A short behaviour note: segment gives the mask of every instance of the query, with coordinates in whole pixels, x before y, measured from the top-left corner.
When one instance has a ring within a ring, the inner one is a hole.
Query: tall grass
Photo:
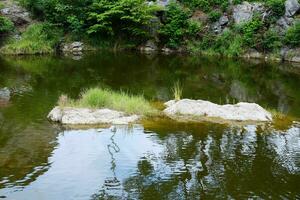
[[[182,86],[178,80],[177,82],[175,82],[172,89],[173,95],[175,100],[177,101],[181,100],[182,96],[183,89]]]
[[[107,108],[115,110],[124,112],[129,114],[148,115],[155,115],[158,111],[150,105],[150,104],[144,97],[140,95],[134,96],[124,92],[115,92],[111,90],[107,89],[97,88],[91,88],[82,93],[80,98],[77,100],[73,100],[69,99],[64,95],[60,97],[58,104],[63,107],[68,106],[74,107],[97,108]]]
[[[21,36],[21,38],[19,39],[12,38],[1,50],[1,53],[8,54],[43,54],[50,53],[54,52],[55,48],[59,41],[62,35],[62,32],[57,29],[52,25],[48,23],[36,23],[31,25],[30,25]]]

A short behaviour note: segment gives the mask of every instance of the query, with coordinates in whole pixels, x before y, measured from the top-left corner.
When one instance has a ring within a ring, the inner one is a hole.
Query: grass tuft
[[[175,82],[172,89],[173,95],[175,100],[177,101],[181,100],[182,96],[183,88],[179,81]]]
[[[154,115],[158,114],[158,111],[150,105],[150,104],[144,97],[140,95],[134,96],[122,91],[120,92],[115,92],[111,90],[107,89],[97,88],[91,88],[82,93],[80,98],[75,101],[70,99],[64,95],[60,97],[58,102],[59,106],[64,107],[68,106],[73,107],[95,108],[96,109],[103,108],[107,108],[115,110],[124,112],[130,114],[146,115],[147,116]]]

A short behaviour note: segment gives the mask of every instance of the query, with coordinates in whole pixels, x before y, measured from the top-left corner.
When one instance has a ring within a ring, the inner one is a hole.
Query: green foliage
[[[3,16],[0,16],[0,34],[7,33],[13,30],[14,29],[14,25],[12,21],[7,18]]]
[[[201,28],[201,24],[195,21],[189,20],[190,15],[190,11],[185,9],[178,4],[176,3],[172,3],[168,5],[166,13],[166,21],[165,23],[159,31],[161,36],[162,41],[168,46],[172,48],[176,48],[183,44],[184,40],[187,38],[194,36],[199,32]]]
[[[195,9],[199,9],[205,12],[207,12],[211,11],[215,8],[220,8],[224,11],[226,10],[229,5],[229,1],[227,0],[183,0],[179,1],[181,2],[189,7],[194,10]]]
[[[91,25],[88,29],[88,34],[96,34],[98,33],[106,35],[124,35],[136,37],[140,38],[149,36],[149,31],[147,28],[154,17],[154,12],[158,10],[158,6],[150,6],[144,2],[146,0],[113,0],[115,1],[107,0],[95,0],[90,11],[88,20]]]
[[[84,28],[84,24],[86,23],[87,16],[87,12],[93,0],[34,0],[20,0],[21,4],[33,13],[34,16],[41,20],[46,20],[63,28],[68,31],[74,32],[75,34],[82,33]]]
[[[285,39],[285,43],[293,47],[298,47],[300,44],[300,22],[297,23],[293,26],[289,28],[286,34]]]
[[[270,29],[269,30],[265,32],[263,36],[262,47],[265,51],[273,52],[277,50],[282,46],[282,42],[281,41],[282,39],[276,31],[277,30]]]
[[[23,34],[20,40],[14,39],[13,39],[6,45],[1,49],[1,52],[5,54],[40,54],[49,53],[53,52],[55,47],[58,43],[62,35],[61,31],[60,31],[55,27],[52,25],[48,23],[37,23],[29,26]]]
[[[211,22],[215,22],[219,20],[222,15],[222,13],[218,11],[213,10],[213,12],[212,10],[209,14],[209,19]]]
[[[70,106],[90,108],[107,108],[119,111],[122,111],[129,114],[150,115],[157,114],[157,110],[153,108],[147,100],[142,96],[134,96],[124,92],[115,92],[111,90],[107,89],[97,88],[92,88],[82,93],[80,100],[79,99],[75,101],[68,99],[65,95],[61,96],[58,103],[60,107]]]
[[[284,15],[285,11],[285,0],[267,0],[265,3],[266,6],[270,9],[271,9],[272,13],[272,16],[276,19]]]
[[[241,29],[243,36],[244,43],[250,47],[255,47],[259,41],[260,39],[260,34],[258,34],[259,30],[263,27],[263,23],[259,17],[255,16],[251,21],[246,23],[242,25]]]

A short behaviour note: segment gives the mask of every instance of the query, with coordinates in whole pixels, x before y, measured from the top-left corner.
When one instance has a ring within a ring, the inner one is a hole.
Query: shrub
[[[300,22],[297,23],[293,26],[289,28],[285,36],[285,43],[291,46],[296,47],[300,45]]]
[[[145,0],[117,0],[113,1],[105,0],[97,0],[92,4],[91,11],[88,12],[89,16],[88,20],[91,25],[88,29],[88,34],[93,34],[116,35],[125,35],[130,37],[139,38],[145,38],[149,37],[149,29],[147,29],[150,24],[152,19],[154,18],[154,13],[159,9],[156,5],[151,5],[146,4]]]
[[[14,25],[12,21],[5,17],[1,16],[0,17],[0,34],[7,33],[13,30],[14,29]]]
[[[184,40],[186,39],[194,36],[199,32],[201,28],[201,24],[192,20],[189,20],[190,15],[190,11],[185,9],[178,4],[176,3],[172,3],[168,5],[166,13],[166,21],[165,23],[159,31],[161,38],[162,42],[164,43],[168,46],[172,48],[176,48],[183,44]]]
[[[29,26],[26,30],[22,35],[20,40],[14,39],[12,40],[6,45],[1,49],[2,53],[9,54],[40,54],[49,53],[53,52],[55,47],[58,43],[60,39],[62,34],[57,28],[50,24],[46,23],[37,23]]]
[[[272,16],[276,19],[284,15],[285,11],[285,0],[267,0],[265,4],[266,4],[267,7],[271,9],[272,13]]]
[[[259,17],[257,16],[255,16],[251,21],[246,23],[242,25],[241,30],[243,35],[243,39],[245,44],[251,47],[256,47],[259,42],[260,44],[260,35],[258,34],[259,30],[263,27],[263,23]]]
[[[273,29],[269,29],[268,31],[264,33],[262,42],[262,46],[265,51],[270,51],[270,52],[278,50],[282,45],[281,38],[278,33],[274,30]]]
[[[211,22],[215,22],[219,20],[222,14],[218,11],[211,11],[209,14],[209,19]]]
[[[59,102],[59,106],[73,106],[77,107],[98,108],[107,108],[112,109],[130,114],[147,115],[152,115],[157,113],[157,110],[153,108],[147,100],[142,96],[134,96],[124,92],[115,92],[111,90],[107,89],[97,88],[91,88],[82,93],[81,98],[75,101],[69,99],[66,104],[65,97],[66,96],[59,98],[64,100],[63,102]]]

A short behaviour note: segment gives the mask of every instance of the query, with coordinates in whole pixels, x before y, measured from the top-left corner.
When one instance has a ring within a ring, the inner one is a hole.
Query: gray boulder
[[[16,26],[19,26],[27,24],[31,22],[33,20],[30,18],[30,14],[23,8],[12,1],[3,1],[4,8],[0,10],[1,15],[8,17]]]
[[[67,54],[70,53],[74,55],[81,55],[84,49],[84,44],[81,42],[75,41],[77,42],[63,44],[62,47],[62,52]]]
[[[227,15],[223,15],[217,22],[213,23],[212,28],[214,33],[217,34],[221,33],[226,26],[229,22],[229,19]]]
[[[140,50],[144,52],[150,52],[157,51],[158,49],[158,48],[154,41],[152,40],[148,40],[145,45],[141,46]]]
[[[250,21],[253,17],[255,13],[258,13],[263,14],[265,10],[262,3],[250,3],[245,1],[241,4],[239,4],[233,7],[233,18],[235,23],[238,24],[244,23]]]
[[[283,60],[291,62],[295,62],[300,63],[300,48],[296,48],[298,49],[282,49]]]
[[[157,3],[159,5],[163,7],[166,7],[170,2],[170,0],[158,0]]]
[[[72,107],[64,108],[56,107],[49,113],[48,118],[52,121],[57,122],[68,125],[84,125],[107,124],[127,124],[132,123],[138,120],[139,120],[140,117],[136,115],[126,115],[125,113],[112,110],[108,109],[98,109],[76,108],[70,108]]]
[[[10,90],[6,87],[5,88],[1,88],[0,91],[0,100],[5,101],[9,101],[11,96],[11,94]]]
[[[280,34],[283,35],[290,26],[293,25],[294,21],[294,19],[290,17],[284,16],[281,17],[277,20],[276,25],[275,27]]]
[[[285,16],[288,17],[292,17],[298,12],[300,8],[300,4],[299,4],[298,0],[286,0],[285,5]]]
[[[197,100],[183,99],[184,100],[176,101],[172,100],[164,104],[168,107],[163,112],[169,117],[176,120],[191,121],[197,121],[203,119],[213,119],[217,120],[219,119],[237,121],[254,121],[265,122],[272,121],[272,115],[260,106],[254,103],[240,103],[233,105],[232,104],[222,105],[215,104],[210,102],[201,100]]]

